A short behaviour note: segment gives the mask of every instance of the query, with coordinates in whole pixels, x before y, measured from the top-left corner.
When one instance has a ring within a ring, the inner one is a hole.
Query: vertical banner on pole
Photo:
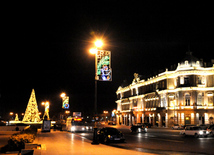
[[[69,96],[65,96],[67,97],[63,97],[62,100],[62,108],[65,109],[69,109]]]
[[[97,75],[96,73],[97,77],[97,80],[102,81],[112,81],[112,76],[111,61],[111,51],[102,50],[98,50],[97,52],[96,61],[97,65],[96,69]]]

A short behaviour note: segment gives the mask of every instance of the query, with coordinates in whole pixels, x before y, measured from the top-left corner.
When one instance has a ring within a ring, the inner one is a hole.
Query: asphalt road
[[[178,155],[180,154],[184,155],[191,154],[214,154],[214,137],[200,138],[190,137],[192,136],[185,137],[179,134],[180,130],[161,129],[159,128],[149,128],[147,133],[132,133],[129,131],[129,127],[114,126],[117,128],[122,131],[125,135],[126,140],[125,143],[113,143],[107,144],[112,146],[126,149],[135,150],[142,152],[154,153],[163,154],[174,154]],[[91,133],[76,133],[90,140],[94,139],[93,138],[93,134]]]

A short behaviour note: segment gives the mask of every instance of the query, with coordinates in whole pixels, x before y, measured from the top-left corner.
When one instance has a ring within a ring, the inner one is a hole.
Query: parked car
[[[178,129],[176,130],[184,129],[184,126],[183,125],[175,124],[172,126],[172,129]]]
[[[207,137],[209,135],[209,131],[207,130],[205,130],[198,126],[189,126],[184,129],[186,130],[183,130],[179,133],[185,136],[186,136],[189,135],[187,136],[202,137]]]
[[[134,125],[132,125],[130,129],[132,133],[133,132],[137,132],[139,133],[143,132],[147,133],[147,129],[144,125],[138,124]]]
[[[142,123],[142,125],[143,125],[147,128],[151,128],[152,124],[148,123]]]
[[[125,140],[123,133],[115,128],[110,127],[107,127],[103,128],[99,130],[98,131],[97,135],[98,137],[98,141],[102,143],[116,142],[124,142]]]

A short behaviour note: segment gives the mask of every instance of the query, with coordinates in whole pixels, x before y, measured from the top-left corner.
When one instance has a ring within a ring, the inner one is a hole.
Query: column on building
[[[195,124],[195,113],[191,113],[191,124]]]
[[[142,123],[146,123],[144,121],[144,114],[142,114]]]
[[[157,114],[158,122],[158,127],[161,127],[162,125],[161,117],[160,113]]]
[[[196,113],[195,122],[195,124],[199,124],[199,113]]]
[[[185,125],[185,118],[184,113],[181,113],[181,117],[180,121],[181,123],[179,124]]]
[[[130,121],[132,121],[132,117],[130,113],[129,115],[129,119],[128,117],[129,121],[129,124],[127,125],[131,126],[132,122]]]
[[[167,128],[168,126],[168,113],[166,113],[165,116],[165,122]]]

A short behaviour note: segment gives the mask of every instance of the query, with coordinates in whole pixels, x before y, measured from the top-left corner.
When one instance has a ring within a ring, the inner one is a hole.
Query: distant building
[[[169,72],[166,68],[166,71],[159,74],[146,80],[142,79],[142,81],[135,72],[133,81],[130,85],[118,88],[116,92],[117,96],[117,123],[120,124],[129,125],[139,123],[150,123],[157,126],[161,126],[170,127],[174,124],[184,124],[182,125],[193,124],[195,125],[200,124],[213,124],[214,122],[214,67],[213,63],[209,66],[206,65],[201,61],[192,55],[191,52],[188,52],[185,58],[178,64],[177,69]]]

